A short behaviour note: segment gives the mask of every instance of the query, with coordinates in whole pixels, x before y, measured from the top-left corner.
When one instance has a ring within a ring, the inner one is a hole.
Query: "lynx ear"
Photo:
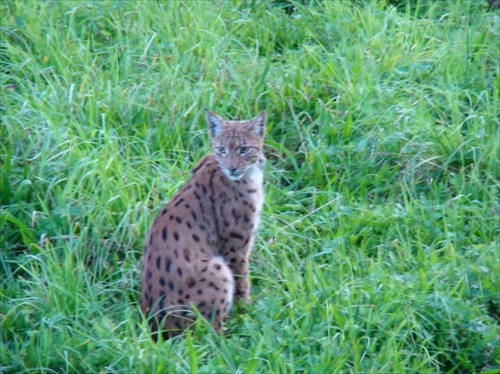
[[[207,124],[209,129],[209,135],[213,138],[219,134],[222,131],[223,125],[224,120],[219,116],[207,110],[205,115]]]
[[[249,122],[249,131],[260,137],[264,137],[266,125],[266,111],[262,110],[258,115]]]

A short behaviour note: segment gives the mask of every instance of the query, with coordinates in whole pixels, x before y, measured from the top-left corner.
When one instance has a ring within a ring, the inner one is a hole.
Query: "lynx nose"
[[[229,170],[230,174],[234,175],[235,173],[236,175],[237,169],[236,167],[235,167],[230,167]]]

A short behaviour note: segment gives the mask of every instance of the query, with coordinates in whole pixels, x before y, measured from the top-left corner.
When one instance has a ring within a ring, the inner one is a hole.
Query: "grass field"
[[[499,175],[500,12],[488,8],[486,1],[367,1],[317,2],[199,1],[193,2],[37,1],[1,1],[0,203],[0,287],[0,372],[69,373],[213,373],[332,373],[376,373],[497,372],[500,368]],[[203,114],[206,107],[228,118],[249,118],[265,107],[268,113],[266,200],[251,265],[253,304],[243,313],[230,315],[225,336],[218,336],[201,320],[192,333],[156,344],[151,339],[138,307],[142,245],[148,228],[159,209],[189,177],[190,168],[210,149]]]

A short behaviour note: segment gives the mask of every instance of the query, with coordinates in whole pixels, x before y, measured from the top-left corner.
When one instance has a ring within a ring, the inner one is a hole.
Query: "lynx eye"
[[[243,146],[239,148],[240,152],[241,155],[242,153],[242,155],[246,154],[250,152],[250,147]]]
[[[226,150],[225,147],[221,146],[215,148],[216,153],[223,155],[226,154]]]

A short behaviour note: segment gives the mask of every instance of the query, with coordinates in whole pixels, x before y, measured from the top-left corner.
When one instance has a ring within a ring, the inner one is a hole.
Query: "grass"
[[[1,3],[0,199],[1,203],[0,372],[182,372],[435,373],[497,372],[500,367],[499,311],[499,101],[500,73],[498,12],[487,8],[487,1],[398,1],[222,2],[6,1]],[[253,303],[244,313],[231,315],[225,336],[218,336],[201,320],[191,334],[154,344],[138,308],[141,249],[149,224],[161,207],[188,178],[194,163],[210,150],[203,115],[204,106],[229,118],[249,118],[265,107],[268,113],[266,196],[262,221],[252,258]]]

